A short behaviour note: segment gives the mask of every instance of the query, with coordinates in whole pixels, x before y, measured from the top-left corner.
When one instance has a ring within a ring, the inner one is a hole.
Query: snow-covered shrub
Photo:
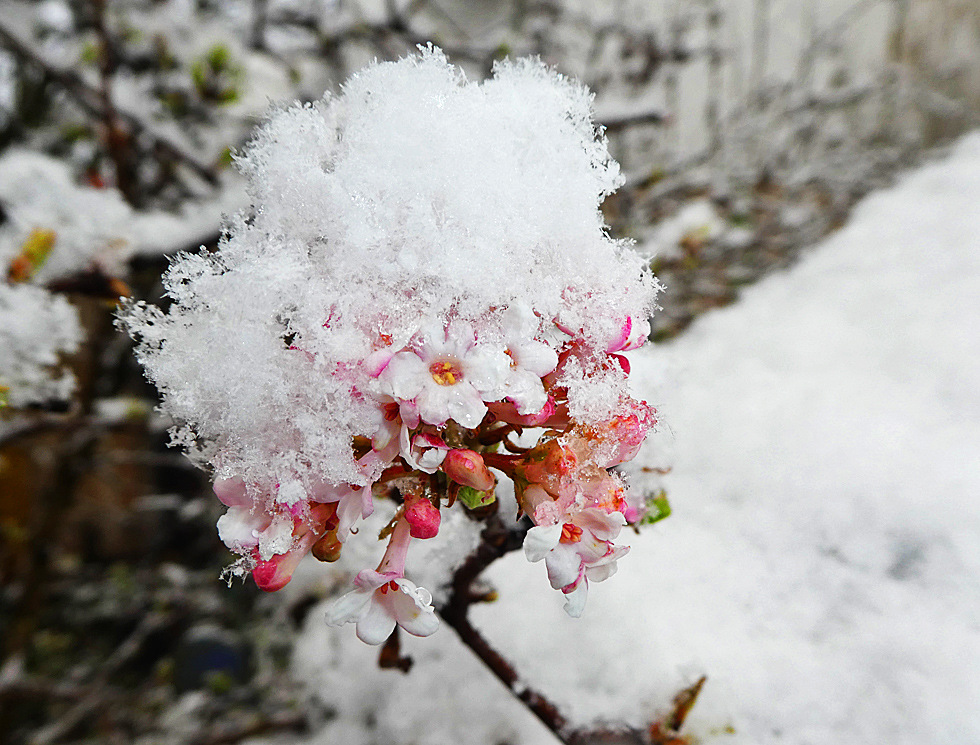
[[[659,284],[626,243],[609,238],[598,206],[622,179],[592,121],[589,91],[531,59],[499,64],[487,82],[470,83],[434,48],[397,62],[376,64],[350,79],[339,96],[275,112],[237,162],[249,182],[252,210],[233,219],[217,253],[179,256],[164,279],[173,303],[168,313],[142,303],[129,306],[121,321],[139,339],[138,356],[163,395],[163,408],[179,422],[173,439],[215,470],[215,493],[229,509],[217,524],[221,539],[242,557],[237,566],[267,591],[282,588],[305,553],[333,561],[378,499],[393,500],[398,511],[382,535],[391,541],[377,571],[363,570],[327,618],[331,623],[356,622],[359,637],[370,643],[382,643],[397,622],[413,634],[427,635],[436,628],[430,594],[403,577],[409,544],[438,534],[441,511],[459,502],[471,510],[493,502],[497,471],[513,480],[520,508],[535,522],[524,545],[529,560],[545,559],[552,586],[565,592],[569,614],[582,613],[588,581],[605,579],[626,549],[612,544],[623,526],[638,519],[642,510],[610,468],[632,458],[655,420],[653,409],[627,394],[628,363],[621,353],[644,343]],[[538,444],[522,448],[512,439],[526,428],[539,432]]]

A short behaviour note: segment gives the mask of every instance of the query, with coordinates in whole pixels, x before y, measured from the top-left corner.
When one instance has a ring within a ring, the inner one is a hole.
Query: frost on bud
[[[446,474],[454,481],[462,485],[481,492],[489,491],[493,488],[496,482],[494,477],[485,464],[481,455],[473,450],[465,449],[454,449],[447,454],[443,462],[442,467]]]
[[[288,584],[298,564],[310,549],[315,540],[315,535],[311,532],[307,532],[297,542],[294,546],[282,554],[275,555],[267,560],[260,559],[252,571],[252,576],[259,589],[268,592],[278,591]]]

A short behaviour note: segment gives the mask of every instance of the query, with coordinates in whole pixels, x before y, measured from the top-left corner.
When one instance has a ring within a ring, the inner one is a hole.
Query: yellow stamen
[[[459,369],[454,366],[452,362],[446,361],[441,361],[430,365],[430,373],[432,377],[438,385],[445,386],[455,385],[461,377]]]

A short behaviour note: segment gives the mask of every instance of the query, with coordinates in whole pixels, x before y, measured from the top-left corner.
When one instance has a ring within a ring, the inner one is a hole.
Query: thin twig
[[[93,691],[65,712],[62,716],[39,731],[31,740],[32,745],[48,745],[66,736],[86,717],[106,703],[106,683],[111,675],[117,671],[138,654],[149,636],[153,633],[173,623],[177,617],[175,613],[151,612],[143,618],[131,634],[121,643],[100,668],[98,674],[90,685]]]
[[[520,549],[530,524],[524,521],[509,529],[497,516],[490,518],[481,535],[481,541],[477,548],[456,571],[451,584],[452,590],[448,602],[438,610],[444,621],[455,630],[461,639],[487,666],[502,683],[562,742],[571,745],[574,732],[570,732],[568,722],[552,702],[523,682],[514,667],[501,655],[490,644],[468,620],[468,609],[480,596],[472,591],[472,584],[489,565],[509,552]]]
[[[232,745],[248,738],[266,734],[285,731],[303,734],[309,731],[309,724],[305,715],[301,713],[285,713],[266,717],[262,717],[240,727],[233,729],[218,728],[214,731],[191,741],[193,745]]]
[[[106,152],[113,164],[115,172],[115,184],[126,200],[133,206],[138,206],[139,198],[135,173],[131,134],[121,120],[113,99],[112,87],[116,68],[116,56],[105,18],[105,10],[106,0],[92,0],[94,25],[99,42],[98,66],[99,70],[99,93]]]

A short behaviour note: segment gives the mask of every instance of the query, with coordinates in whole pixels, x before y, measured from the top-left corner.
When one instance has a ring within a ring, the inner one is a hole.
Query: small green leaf
[[[222,670],[217,670],[208,673],[205,679],[206,685],[211,692],[220,695],[228,692],[234,687],[235,681],[233,677],[226,671]]]
[[[458,498],[468,509],[477,509],[493,503],[496,499],[494,491],[481,492],[469,487],[464,486],[459,489]]]
[[[651,497],[647,498],[646,503],[647,512],[640,522],[643,525],[650,525],[655,523],[670,516],[671,512],[671,508],[665,492],[663,490]]]

